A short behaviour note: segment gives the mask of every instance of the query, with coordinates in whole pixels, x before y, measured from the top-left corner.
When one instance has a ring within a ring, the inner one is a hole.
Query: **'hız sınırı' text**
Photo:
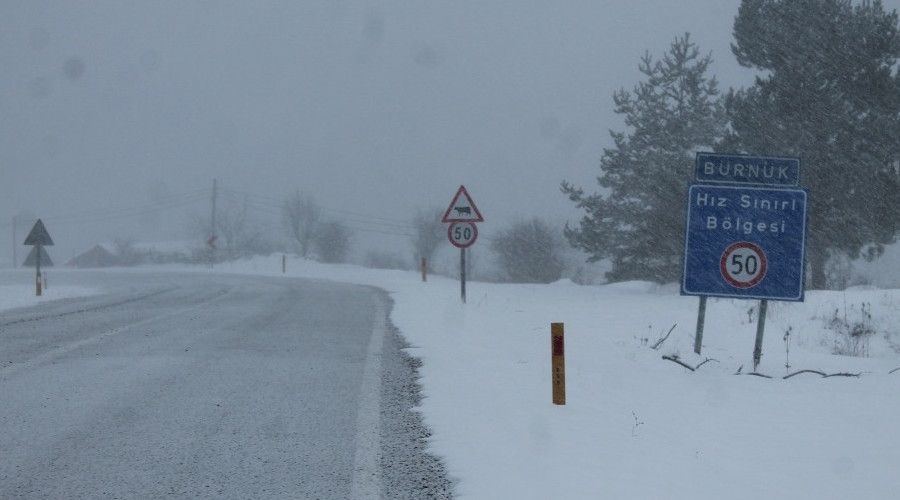
[[[697,193],[695,200],[696,205],[702,207],[730,207],[734,200],[739,208],[778,212],[794,211],[799,209],[797,199],[790,200],[763,198],[744,194],[739,196],[737,200],[705,193]],[[748,235],[755,232],[764,233],[784,233],[786,229],[786,223],[784,219],[773,221],[748,220],[738,216],[733,219],[729,216],[721,217],[715,215],[705,216],[705,229],[710,230],[719,230],[740,232]]]

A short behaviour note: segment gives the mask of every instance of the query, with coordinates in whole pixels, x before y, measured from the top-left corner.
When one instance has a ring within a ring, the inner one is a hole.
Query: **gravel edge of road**
[[[394,351],[399,356],[385,356],[382,368],[381,401],[381,439],[382,497],[389,499],[452,499],[456,482],[448,476],[443,460],[428,451],[428,441],[432,434],[425,424],[421,414],[417,409],[423,399],[418,369],[422,364],[421,360],[409,354],[405,349],[411,347],[390,320],[390,312],[393,308],[393,302],[385,292],[384,299],[387,304],[388,316],[386,323],[387,334],[385,339],[383,352]]]

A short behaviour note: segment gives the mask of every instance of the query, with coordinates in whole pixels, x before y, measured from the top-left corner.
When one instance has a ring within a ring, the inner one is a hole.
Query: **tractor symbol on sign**
[[[471,215],[471,208],[469,207],[455,207],[454,209],[457,213],[458,217],[464,214]]]

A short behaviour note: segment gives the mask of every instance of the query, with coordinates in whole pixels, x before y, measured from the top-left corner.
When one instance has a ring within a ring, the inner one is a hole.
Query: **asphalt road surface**
[[[451,487],[438,460],[422,451],[427,433],[410,407],[417,403],[415,361],[402,354],[402,341],[387,321],[391,301],[384,292],[371,288],[295,279],[175,273],[117,273],[53,272],[51,285],[76,284],[103,289],[103,295],[48,303],[38,307],[0,312],[0,498],[432,498],[449,498]],[[32,282],[26,271],[0,273],[3,284]]]

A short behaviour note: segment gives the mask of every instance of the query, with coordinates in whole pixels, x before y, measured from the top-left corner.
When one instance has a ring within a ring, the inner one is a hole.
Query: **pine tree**
[[[620,90],[613,95],[616,113],[622,115],[629,132],[610,132],[615,146],[605,149],[600,164],[599,193],[588,195],[581,189],[564,182],[561,190],[586,213],[576,228],[566,226],[565,235],[572,245],[587,252],[591,262],[611,257],[613,267],[606,277],[612,281],[631,279],[647,279],[663,282],[676,280],[681,276],[686,188],[691,176],[696,151],[710,148],[723,136],[725,119],[716,80],[706,75],[712,60],[710,55],[701,56],[698,47],[686,35],[676,38],[661,60],[654,61],[648,53],[642,59],[638,69],[646,78],[630,91]]]
[[[855,259],[866,248],[875,256],[897,234],[900,202],[900,175],[897,170],[900,157],[900,75],[897,70],[900,42],[897,13],[885,13],[881,2],[863,2],[855,6],[847,0],[744,0],[735,19],[732,49],[740,64],[764,72],[751,87],[730,93],[726,99],[731,131],[719,148],[730,151],[801,157],[801,183],[810,190],[807,254],[811,270],[810,288],[826,287],[825,264],[831,252],[842,252]]]

